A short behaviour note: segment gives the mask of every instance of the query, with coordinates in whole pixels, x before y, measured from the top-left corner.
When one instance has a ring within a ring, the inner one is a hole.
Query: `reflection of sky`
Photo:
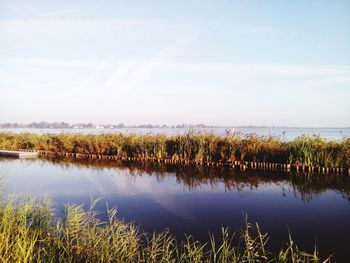
[[[8,181],[7,190],[15,192],[25,192],[31,194],[39,195],[47,193],[51,195],[62,194],[81,195],[87,193],[92,192],[102,195],[117,193],[121,195],[128,196],[146,195],[155,198],[180,192],[186,192],[191,191],[184,185],[179,183],[174,176],[165,176],[158,179],[155,172],[152,176],[145,174],[129,174],[124,170],[113,168],[97,169],[78,167],[72,165],[67,169],[57,165],[50,165],[46,162],[38,161],[14,160],[11,162],[1,162],[2,174],[6,175]],[[285,183],[264,183],[250,188],[244,185],[246,192],[256,191],[261,192],[267,191],[270,192],[280,192],[283,187],[291,190],[289,184]],[[212,193],[225,191],[225,187],[224,183],[219,182],[215,185],[209,184],[202,184],[196,188],[195,192],[208,192]]]
[[[40,161],[34,162],[22,160],[17,160],[2,165],[2,170],[7,176],[7,189],[9,192],[22,193],[39,196],[47,195],[54,199],[57,197],[66,196],[75,199],[79,199],[87,197],[91,194],[107,197],[112,195],[120,198],[134,200],[142,198],[147,198],[169,212],[188,218],[190,213],[183,204],[178,203],[176,200],[180,194],[193,196],[201,194],[213,195],[226,192],[224,183],[219,182],[215,185],[207,184],[202,184],[194,190],[189,190],[184,184],[179,184],[174,176],[167,176],[157,179],[156,173],[152,176],[142,174],[130,175],[126,171],[117,168],[113,169],[95,169],[72,166],[66,169],[56,165],[49,165]],[[286,188],[288,193],[293,191],[287,183],[278,184],[266,183],[251,187],[243,185],[243,191],[230,193],[239,195],[239,199],[248,199],[254,195],[261,195],[275,193],[279,195]]]
[[[64,203],[88,204],[91,193],[95,198],[104,197],[95,208],[101,211],[105,211],[107,202],[110,207],[116,207],[120,217],[128,221],[134,221],[147,231],[160,230],[169,227],[174,234],[193,233],[200,239],[205,239],[209,230],[213,232],[218,232],[221,226],[229,226],[233,229],[237,229],[241,223],[243,213],[247,213],[251,221],[258,221],[268,231],[278,236],[287,231],[287,225],[291,227],[296,235],[308,235],[313,238],[317,234],[319,239],[328,240],[329,237],[337,238],[345,244],[350,242],[348,237],[345,243],[343,238],[338,238],[336,233],[346,232],[350,237],[350,208],[349,201],[343,198],[338,192],[331,190],[324,191],[307,202],[302,200],[299,192],[287,181],[263,182],[256,185],[242,182],[240,190],[227,190],[224,183],[218,180],[216,184],[203,184],[190,190],[184,183],[179,181],[172,173],[160,176],[155,172],[148,174],[139,170],[131,174],[128,169],[112,168],[90,168],[81,166],[54,164],[47,161],[35,160],[0,159],[0,176],[4,177],[7,192],[20,193],[25,193],[36,196],[48,196],[52,199],[59,217]],[[334,232],[330,233],[324,225],[332,225]]]
[[[287,202],[293,205],[301,206],[300,195],[288,181],[258,183],[257,185],[241,184],[240,191],[234,190],[227,190],[224,183],[219,181],[215,184],[202,184],[190,190],[185,184],[179,182],[173,174],[159,177],[155,171],[152,175],[140,172],[131,174],[126,170],[115,168],[103,168],[96,169],[71,165],[54,165],[44,161],[13,160],[0,162],[1,172],[5,176],[6,188],[7,192],[23,193],[36,196],[49,196],[54,200],[63,199],[70,203],[81,199],[83,203],[92,194],[97,197],[104,197],[108,199],[113,196],[115,200],[134,202],[144,199],[177,216],[189,219],[193,217],[191,205],[192,199],[200,203],[198,196],[214,199],[219,198],[218,202],[222,203],[225,200],[233,199],[242,208],[257,204],[262,206],[269,205],[270,210],[276,207],[281,206]],[[178,202],[184,198],[187,202]],[[322,195],[332,194],[331,192]],[[313,203],[317,202],[316,198]]]

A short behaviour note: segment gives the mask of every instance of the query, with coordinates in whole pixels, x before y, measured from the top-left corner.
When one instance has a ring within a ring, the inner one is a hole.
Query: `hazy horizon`
[[[160,1],[120,1],[106,2],[84,1],[5,1],[0,3],[0,123],[27,123],[43,120],[49,122],[60,120],[71,123],[88,122],[96,124],[112,124],[123,123],[127,125],[156,124],[176,125],[181,124],[203,124],[215,126],[337,127],[350,127],[350,1],[342,1],[183,1],[168,2]]]
[[[95,126],[101,126],[106,125],[104,126],[113,125],[111,126],[123,125],[124,127],[119,128],[126,128],[133,127],[137,128],[137,126],[148,126],[146,125],[155,126],[159,126],[160,129],[163,126],[170,127],[183,126],[188,127],[192,126],[196,127],[204,126],[208,128],[214,127],[223,128],[247,128],[251,127],[262,128],[289,128],[312,129],[350,129],[350,126],[294,126],[262,125],[215,125],[203,123],[174,123],[170,124],[158,123],[123,123],[119,122],[115,123],[109,123],[87,122],[76,122],[72,123],[65,121],[33,121],[24,123],[10,122],[0,122],[0,126],[6,124],[10,124],[27,125],[31,124],[36,123],[38,124],[42,122],[51,124],[56,123],[56,124],[65,123],[73,126],[76,125],[80,125],[85,124],[83,125],[91,124]]]

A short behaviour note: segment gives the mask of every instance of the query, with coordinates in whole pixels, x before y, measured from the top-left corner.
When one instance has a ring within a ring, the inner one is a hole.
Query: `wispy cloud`
[[[232,31],[237,33],[252,34],[254,35],[259,34],[273,36],[279,36],[287,33],[286,31],[280,28],[278,28],[274,26],[255,24],[243,23],[239,23],[235,22],[237,23],[229,23],[229,27]]]
[[[122,62],[118,64],[115,71],[107,82],[107,87],[119,87],[125,84],[130,88],[140,87],[151,78],[153,73],[155,79],[159,76],[168,76],[169,80],[172,80],[180,82],[184,80],[180,77],[174,80],[172,76],[186,76],[187,80],[196,81],[199,85],[206,80],[213,80],[219,83],[234,83],[243,85],[249,83],[263,81],[266,83],[276,80],[280,82],[287,79],[293,83],[304,83],[311,88],[317,84],[325,86],[334,84],[345,83],[350,84],[350,66],[326,65],[302,65],[292,64],[288,65],[284,64],[243,64],[221,63],[183,63],[163,62],[156,60],[150,60],[148,61],[136,61]],[[312,83],[316,84],[314,85],[308,85]],[[255,87],[249,87],[251,90]]]
[[[0,48],[0,53],[5,53],[16,50],[26,47],[31,46],[28,44],[22,44],[18,45],[15,45],[10,47]]]
[[[66,67],[70,68],[75,67],[87,67],[94,66],[98,64],[98,61],[89,59],[56,59],[50,58],[36,57],[22,58],[24,57],[17,58],[19,57],[16,57],[12,58],[0,58],[0,63],[4,65],[6,64],[9,65],[23,65],[27,66],[44,67],[62,67],[62,68]],[[27,46],[28,45],[20,45],[19,48]]]
[[[2,112],[6,112],[7,107],[19,103],[30,110],[31,119],[45,113],[48,120],[54,116],[76,116],[75,121],[85,119],[110,122],[123,121],[131,123],[151,122],[183,122],[232,123],[236,120],[267,124],[275,120],[291,124],[289,120],[296,116],[300,116],[310,109],[309,117],[303,117],[304,122],[313,121],[315,117],[330,113],[334,114],[325,123],[343,123],[349,119],[344,112],[350,112],[349,104],[346,99],[349,95],[350,75],[347,29],[344,25],[346,14],[339,13],[341,19],[330,19],[325,22],[323,12],[310,18],[309,7],[299,14],[297,23],[284,7],[276,6],[276,11],[253,4],[228,4],[217,5],[213,2],[205,5],[192,4],[174,5],[172,9],[150,3],[146,8],[112,2],[107,5],[101,5],[90,2],[79,6],[61,2],[54,5],[38,2],[13,0],[1,6],[4,12],[0,12],[0,83]],[[17,109],[6,114],[8,120],[23,119],[23,109]],[[323,114],[319,109],[322,102],[325,106],[331,97],[337,105]],[[44,104],[50,110],[43,112],[38,104]],[[14,98],[14,94],[21,94],[22,99]],[[281,113],[281,108],[290,113]],[[315,101],[309,99],[319,95]],[[275,96],[280,96],[281,100],[275,100]]]
[[[46,12],[43,12],[36,15],[36,17],[41,18],[45,18],[56,17],[69,14],[73,14],[77,12],[77,10],[75,9],[68,9],[64,10],[58,10]]]
[[[192,35],[193,36],[185,36],[165,46],[147,60],[137,61],[128,61],[123,63],[119,63],[114,70],[109,78],[105,82],[104,86],[108,88],[125,89],[134,89],[145,83],[149,79],[150,79],[156,67],[160,65],[168,65],[165,61],[174,59],[178,53],[182,49],[186,47],[190,42],[194,40],[196,36]]]

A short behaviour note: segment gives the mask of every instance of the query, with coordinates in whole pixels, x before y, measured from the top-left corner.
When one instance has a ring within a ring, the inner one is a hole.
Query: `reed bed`
[[[49,200],[38,202],[22,197],[1,198],[0,209],[0,262],[101,262],[223,262],[331,262],[333,258],[327,258],[321,261],[316,247],[311,253],[304,252],[293,242],[292,238],[283,246],[278,254],[274,255],[265,249],[269,238],[267,234],[262,232],[258,224],[250,224],[247,219],[245,225],[239,234],[231,235],[228,229],[223,228],[221,238],[210,235],[210,242],[203,244],[195,240],[190,236],[186,236],[183,242],[179,242],[167,231],[160,233],[147,234],[142,232],[135,225],[126,223],[118,219],[116,210],[107,208],[108,214],[108,222],[101,222],[97,217],[98,213],[92,210],[97,201],[92,201],[89,211],[84,211],[82,206],[72,205],[65,205],[65,214],[63,218],[57,218],[53,216]]]
[[[301,136],[293,140],[287,141],[277,137],[261,137],[254,135],[230,134],[220,136],[209,133],[189,133],[182,135],[175,135],[171,136],[163,135],[110,134],[91,135],[73,134],[47,134],[39,135],[28,133],[15,134],[11,133],[0,133],[0,148],[9,149],[39,150],[60,153],[86,154],[149,159],[168,160],[175,162],[190,162],[200,164],[215,163],[226,164],[240,161],[298,165],[305,166],[319,167],[342,168],[346,170],[350,168],[350,138],[345,138],[341,140],[327,140],[317,136]]]

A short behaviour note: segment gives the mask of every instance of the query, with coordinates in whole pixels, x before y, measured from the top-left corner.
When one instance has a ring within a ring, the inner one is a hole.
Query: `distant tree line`
[[[5,129],[27,128],[40,129],[64,129],[83,128],[81,129],[88,128],[92,129],[95,128],[104,128],[108,129],[119,128],[211,128],[215,126],[207,126],[203,124],[198,124],[192,125],[188,124],[172,125],[160,125],[158,124],[154,125],[150,124],[132,125],[127,126],[122,123],[116,124],[104,124],[82,123],[71,124],[66,122],[49,122],[42,121],[38,122],[32,122],[27,124],[19,123],[0,123],[0,128]]]

